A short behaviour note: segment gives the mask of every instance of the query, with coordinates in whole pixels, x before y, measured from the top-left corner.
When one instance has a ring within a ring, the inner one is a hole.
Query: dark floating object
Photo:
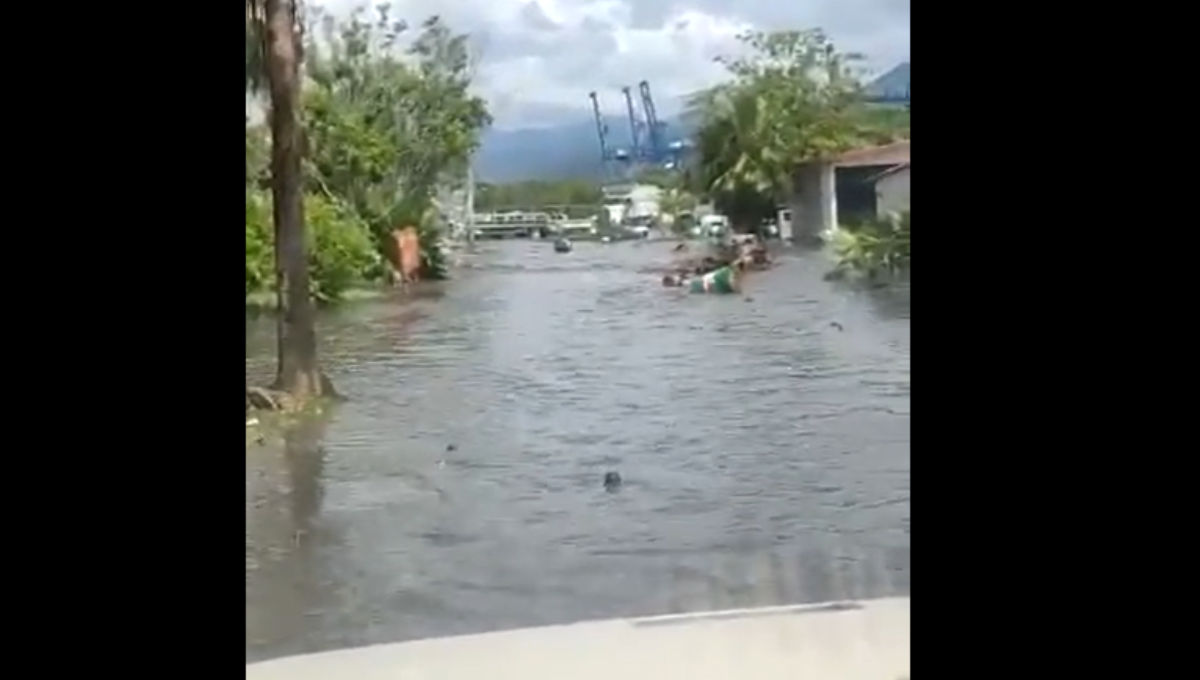
[[[454,444],[448,444],[445,450],[448,452],[452,452],[457,450],[457,446]]]
[[[844,331],[843,325],[836,321],[833,321],[829,323],[830,327],[834,328],[839,331]]]
[[[560,237],[554,241],[554,250],[558,253],[570,253],[573,247],[572,242],[567,237]]]
[[[613,492],[617,491],[622,486],[623,482],[620,473],[613,471],[605,472],[604,481],[604,487],[606,491]]]

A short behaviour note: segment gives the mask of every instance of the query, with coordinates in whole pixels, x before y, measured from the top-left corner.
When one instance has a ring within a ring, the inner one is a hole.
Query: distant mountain
[[[485,133],[482,146],[474,161],[477,180],[491,182],[514,182],[533,179],[588,179],[601,177],[600,153],[594,120],[580,117],[580,121],[539,129],[491,130]],[[873,81],[866,89],[873,94],[903,94],[909,87],[909,62],[903,62]],[[628,121],[623,117],[614,116],[606,119],[612,143],[618,147],[626,147],[629,143]],[[678,119],[668,121],[669,129],[678,134],[681,124]]]
[[[874,80],[866,87],[867,93],[877,96],[903,96],[909,92],[910,82],[910,62],[902,62]]]
[[[582,178],[599,177],[601,168],[599,146],[594,120],[584,120],[546,128],[502,130],[490,130],[485,133],[482,146],[473,162],[478,181],[499,182],[512,182],[535,179]],[[613,118],[606,121],[618,146],[627,144],[628,135],[622,135],[619,121]]]
[[[482,146],[475,158],[474,165],[477,180],[502,183],[536,179],[597,179],[601,177],[600,149],[594,120],[584,119],[579,121],[545,128],[504,130],[490,130],[484,134]],[[631,142],[626,117],[611,116],[604,119],[609,129],[609,141],[615,148],[628,148]],[[669,134],[678,134],[682,124],[676,118],[667,121]]]

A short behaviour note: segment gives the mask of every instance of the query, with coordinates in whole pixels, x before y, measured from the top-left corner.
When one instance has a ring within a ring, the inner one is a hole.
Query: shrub
[[[313,296],[318,302],[333,302],[339,300],[345,292],[354,286],[367,282],[374,272],[379,270],[379,256],[374,247],[368,226],[357,214],[320,195],[310,195],[305,198],[305,215],[310,240],[309,247],[310,285]]]
[[[367,226],[355,213],[322,196],[310,195],[305,197],[305,218],[308,230],[310,289],[315,300],[324,303],[337,302],[351,287],[374,280],[381,274],[382,268]],[[246,196],[246,295],[263,291],[274,285],[273,223],[270,198],[265,194],[247,189]]]
[[[270,204],[264,194],[247,189],[246,194],[246,292],[247,296],[255,292],[264,290],[270,286],[274,278],[273,265],[273,231]]]
[[[911,248],[910,231],[910,211],[904,211],[854,225],[843,227],[834,233],[832,245],[838,262],[837,269],[862,273],[872,277],[882,273],[895,273],[909,269]]]

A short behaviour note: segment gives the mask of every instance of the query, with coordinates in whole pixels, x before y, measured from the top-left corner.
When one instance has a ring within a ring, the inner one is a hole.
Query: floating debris
[[[623,482],[621,475],[615,471],[610,471],[605,473],[603,484],[606,491],[613,492],[617,491],[622,486]]]

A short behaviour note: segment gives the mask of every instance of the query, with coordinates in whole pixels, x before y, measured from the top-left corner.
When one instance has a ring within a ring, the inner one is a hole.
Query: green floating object
[[[725,266],[699,277],[692,279],[689,285],[690,293],[711,294],[731,294],[737,292],[735,286],[736,274],[731,267]]]

